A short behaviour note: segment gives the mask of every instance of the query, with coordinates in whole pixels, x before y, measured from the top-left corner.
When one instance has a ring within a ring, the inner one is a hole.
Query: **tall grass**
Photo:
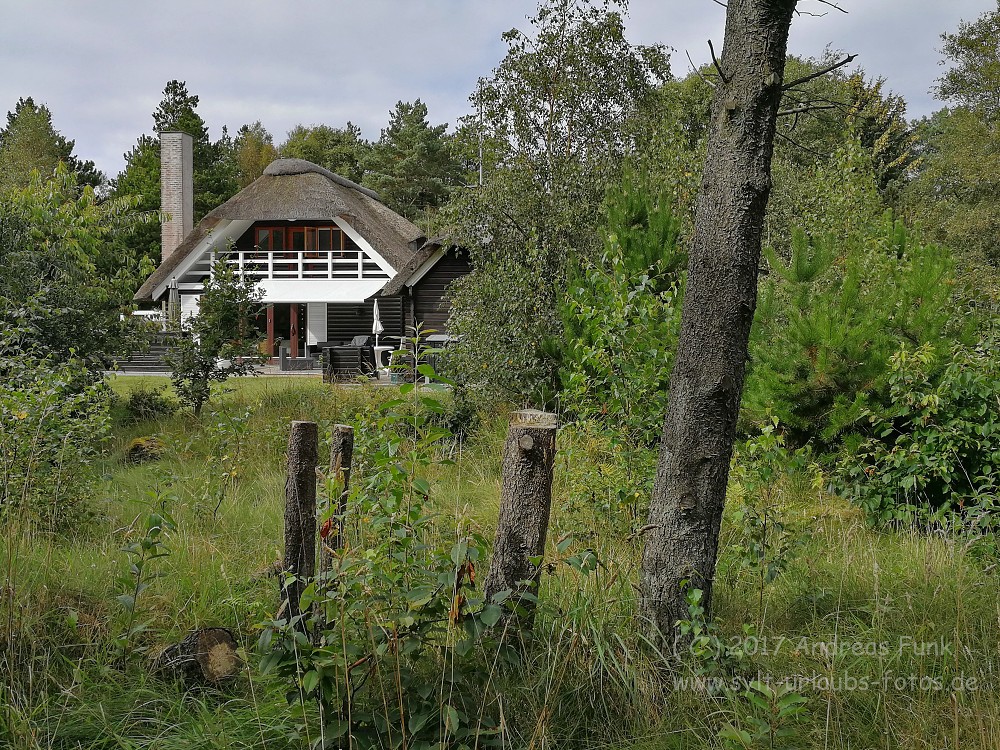
[[[182,412],[153,423],[118,424],[91,517],[69,536],[57,537],[9,523],[0,539],[0,559],[6,560],[0,608],[0,745],[22,750],[49,748],[292,748],[283,686],[257,673],[252,647],[258,623],[275,613],[278,584],[267,574],[280,555],[286,426],[293,419],[351,423],[353,415],[390,394],[369,388],[331,388],[316,381],[290,378],[241,381],[198,421]],[[924,531],[876,533],[851,508],[802,482],[790,482],[777,489],[785,514],[811,522],[813,532],[787,570],[763,591],[767,614],[753,653],[741,667],[746,676],[866,678],[869,690],[802,687],[808,711],[794,726],[796,746],[814,748],[1000,748],[1000,709],[996,679],[1000,666],[1000,590],[990,547],[974,548],[960,538]],[[674,686],[674,677],[688,675],[648,645],[636,623],[636,588],[642,540],[603,513],[580,508],[568,477],[588,455],[582,447],[565,443],[557,472],[549,557],[558,560],[555,540],[568,533],[595,553],[602,565],[587,577],[559,564],[543,577],[539,618],[517,666],[499,666],[493,653],[480,654],[501,710],[507,748],[715,748],[723,724],[744,722],[750,709],[741,695]],[[490,537],[498,506],[504,419],[488,415],[476,432],[450,447],[455,464],[437,469],[432,483],[443,535],[471,526]],[[150,654],[201,625],[224,625],[235,631],[247,654],[246,674],[224,690],[187,690],[148,672]],[[138,534],[145,513],[167,501],[178,526],[138,607],[150,627],[137,636],[135,655],[124,664],[112,641],[124,622],[118,579],[129,564],[121,548]],[[251,414],[238,474],[217,510],[204,493],[220,465],[213,452],[213,420],[248,409]],[[761,621],[753,581],[738,575],[717,582],[715,613],[722,639],[742,639],[744,625]],[[158,433],[169,447],[162,460],[130,467],[121,458],[130,439]],[[941,679],[942,689],[900,686],[895,679]],[[723,558],[739,532],[728,516],[722,538]],[[114,387],[120,393],[155,382],[121,378]],[[957,677],[979,678],[978,689],[952,690]]]

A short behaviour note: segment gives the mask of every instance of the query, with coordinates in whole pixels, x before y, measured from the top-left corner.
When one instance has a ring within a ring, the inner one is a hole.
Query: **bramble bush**
[[[865,413],[875,436],[863,444],[858,454],[842,460],[837,477],[842,490],[863,509],[871,521],[879,524],[922,523],[950,526],[957,523],[972,533],[995,529],[1000,487],[1000,363],[995,344],[983,343],[976,347],[955,347],[942,371],[939,364],[942,358],[930,345],[902,349],[890,359],[890,405]]]

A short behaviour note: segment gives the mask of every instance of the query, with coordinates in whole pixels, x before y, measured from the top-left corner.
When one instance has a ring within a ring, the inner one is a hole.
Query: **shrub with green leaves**
[[[478,654],[487,630],[501,619],[500,602],[485,602],[475,583],[478,562],[485,557],[486,540],[462,527],[444,533],[431,504],[432,487],[426,475],[433,466],[449,462],[442,445],[451,434],[435,423],[446,407],[436,395],[441,385],[401,385],[399,397],[357,415],[351,492],[343,515],[337,505],[343,489],[337,477],[328,477],[321,494],[321,536],[326,546],[341,538],[343,546],[332,550],[331,568],[308,583],[300,602],[301,615],[267,622],[259,643],[262,670],[279,675],[295,685],[289,694],[301,736],[319,746],[453,748],[494,746],[498,727],[487,690],[488,672]],[[311,705],[319,704],[319,723],[311,723]],[[436,377],[429,365],[419,364],[421,374]]]
[[[260,350],[261,335],[253,320],[263,309],[261,292],[257,280],[240,274],[223,259],[214,264],[212,278],[205,282],[204,292],[199,297],[199,312],[182,323],[181,335],[173,338],[166,360],[171,370],[171,382],[180,399],[198,415],[210,397],[212,384],[224,382],[231,377],[255,374],[255,366],[265,360]]]
[[[673,213],[667,195],[656,192],[648,179],[630,172],[617,189],[610,191],[605,204],[605,248],[599,259],[580,258],[560,311],[567,339],[560,352],[563,408],[578,419],[597,421],[613,431],[629,446],[652,446],[661,432],[679,325],[685,256],[679,245],[680,223]]]
[[[875,435],[863,445],[857,455],[845,459],[838,468],[841,489],[863,508],[870,520],[877,523],[922,522],[948,523],[956,520],[970,531],[994,529],[1000,489],[1000,362],[995,345],[983,344],[976,348],[957,347],[941,371],[941,357],[929,344],[916,349],[903,349],[891,358],[889,378],[890,406],[865,413]]]
[[[49,531],[67,531],[87,517],[87,506],[95,490],[98,473],[95,463],[103,451],[110,427],[108,388],[102,383],[88,384],[91,374],[86,362],[77,360],[61,363],[21,357],[0,359],[0,522],[22,521]]]

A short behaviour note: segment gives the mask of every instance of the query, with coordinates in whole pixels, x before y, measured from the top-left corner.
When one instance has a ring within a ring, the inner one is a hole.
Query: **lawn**
[[[714,625],[679,665],[672,666],[645,643],[635,613],[642,524],[628,507],[601,500],[621,468],[605,444],[584,432],[567,430],[559,437],[548,559],[557,563],[575,550],[591,550],[601,564],[587,576],[558,563],[543,577],[535,631],[516,666],[497,667],[489,652],[479,655],[491,670],[490,694],[502,713],[504,746],[516,748],[701,748],[755,746],[826,748],[1000,748],[1000,708],[995,681],[1000,665],[1000,603],[993,547],[936,533],[872,531],[853,508],[823,492],[822,476],[800,472],[752,492],[735,471],[722,539]],[[350,423],[396,395],[393,388],[331,387],[316,380],[287,377],[239,380],[197,419],[184,412],[131,424],[121,405],[132,391],[166,384],[166,378],[118,378],[114,441],[108,450],[87,516],[67,539],[12,525],[1,543],[5,570],[0,657],[0,743],[15,748],[184,748],[299,747],[285,699],[289,685],[257,669],[259,624],[274,616],[278,597],[272,569],[281,556],[284,453],[290,420]],[[446,537],[471,530],[492,539],[498,507],[504,414],[484,415],[463,439],[446,443],[451,463],[428,468],[436,534]],[[149,672],[150,656],[194,627],[229,626],[239,637],[247,658],[244,676],[222,690],[190,689]],[[146,562],[149,586],[137,599],[133,615],[120,602],[132,559],[123,549],[143,536],[148,515],[166,508],[177,523],[166,542],[170,554]],[[777,562],[773,578],[757,564],[747,506],[772,513],[767,561]],[[734,679],[772,684],[793,677],[803,711],[784,711],[780,694],[721,687]],[[128,466],[122,458],[133,439],[157,435],[165,445],[160,460]],[[570,535],[575,540],[567,553],[555,545]],[[134,629],[124,646],[119,636]]]

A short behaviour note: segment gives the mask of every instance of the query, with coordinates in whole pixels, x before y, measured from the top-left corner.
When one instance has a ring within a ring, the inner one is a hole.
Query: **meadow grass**
[[[809,529],[788,568],[759,594],[756,581],[733,558],[742,531],[726,513],[714,612],[720,638],[749,652],[734,669],[717,673],[711,660],[671,667],[643,638],[635,607],[642,539],[622,519],[587,506],[572,475],[586,463],[600,462],[599,447],[565,442],[556,472],[549,559],[560,559],[554,543],[569,533],[595,553],[602,566],[586,577],[558,563],[542,578],[540,617],[519,666],[497,671],[493,685],[501,699],[508,748],[724,748],[718,732],[724,725],[751,726],[762,710],[736,692],[675,680],[709,674],[776,680],[796,677],[808,703],[778,747],[835,748],[1000,748],[1000,710],[996,680],[1000,665],[1000,604],[993,548],[929,530],[874,532],[854,509],[804,481],[789,481],[774,490],[785,517]],[[326,386],[317,380],[287,377],[239,380],[197,420],[183,411],[152,423],[117,422],[89,519],[65,539],[9,524],[0,546],[5,568],[0,627],[0,744],[15,748],[296,748],[284,696],[287,687],[257,672],[253,650],[258,624],[275,613],[278,584],[268,573],[280,557],[285,443],[291,419],[347,423],[392,395],[392,389]],[[448,447],[455,463],[433,469],[434,500],[441,535],[472,528],[491,538],[498,508],[504,416],[488,415],[470,435]],[[225,625],[236,633],[248,658],[244,676],[225,690],[189,690],[148,673],[148,656],[196,626]],[[153,561],[150,588],[139,597],[136,618],[147,626],[133,637],[134,652],[125,658],[112,642],[127,620],[117,599],[130,560],[121,548],[142,533],[144,516],[165,502],[177,522],[166,557]],[[156,434],[168,446],[160,461],[129,467],[122,456],[131,439]],[[219,456],[218,424],[246,414],[241,441],[223,446],[236,458]],[[112,385],[122,397],[139,388],[165,385],[165,378],[118,378]],[[219,499],[219,471],[231,463],[240,469]],[[731,505],[738,505],[742,491],[734,485]]]

